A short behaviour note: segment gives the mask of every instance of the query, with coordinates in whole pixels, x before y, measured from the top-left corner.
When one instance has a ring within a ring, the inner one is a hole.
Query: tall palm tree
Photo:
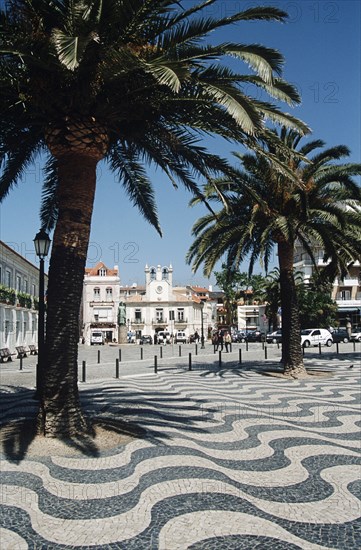
[[[193,193],[200,196],[194,178],[201,176],[206,177],[226,168],[226,163],[205,150],[199,142],[202,136],[212,134],[244,143],[265,131],[265,118],[305,129],[304,125],[272,104],[254,99],[245,93],[243,86],[254,85],[279,100],[292,104],[299,102],[297,91],[280,77],[283,60],[279,52],[257,44],[249,45],[226,42],[214,45],[203,42],[211,31],[242,21],[255,20],[283,21],[287,17],[283,11],[270,7],[251,8],[224,18],[205,17],[201,14],[216,0],[209,0],[185,10],[180,2],[161,0],[9,0],[0,9],[0,160],[2,171],[0,182],[0,199],[4,198],[39,153],[47,159],[41,216],[44,228],[51,229],[56,223],[49,272],[45,367],[41,405],[41,428],[46,435],[54,436],[85,432],[87,428],[79,403],[77,376],[78,317],[89,237],[98,162],[104,159],[122,182],[131,200],[151,224],[160,232],[152,187],[146,172],[146,165],[153,163],[163,170],[175,186],[179,181]],[[228,55],[252,67],[252,74],[237,74],[220,61]]]
[[[210,184],[204,189],[209,198],[221,203],[223,207],[216,215],[210,214],[202,218],[194,225],[193,232],[195,238],[186,258],[195,271],[203,262],[205,275],[209,275],[217,261],[226,255],[226,263],[231,268],[237,267],[242,260],[249,259],[249,268],[251,273],[256,260],[261,258],[267,271],[273,248],[277,248],[280,278],[283,342],[283,360],[285,373],[297,377],[305,372],[300,341],[299,311],[293,270],[295,245],[297,240],[301,243],[317,267],[312,248],[316,244],[324,250],[324,259],[328,264],[324,271],[324,276],[333,277],[338,274],[342,277],[347,273],[348,265],[361,258],[361,191],[352,176],[361,175],[361,164],[337,163],[341,158],[349,156],[350,152],[345,146],[341,145],[316,153],[308,160],[306,156],[325,144],[320,140],[312,141],[296,150],[301,138],[296,132],[282,129],[279,138],[284,147],[270,145],[265,147],[264,155],[254,154],[236,155],[244,169],[236,169],[232,178],[224,178],[216,182],[216,193]],[[273,156],[277,157],[277,166],[273,160]],[[285,170],[279,170],[282,164]]]

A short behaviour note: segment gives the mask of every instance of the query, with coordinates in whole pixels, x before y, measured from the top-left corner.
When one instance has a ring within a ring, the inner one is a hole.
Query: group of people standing
[[[214,334],[212,340],[212,342],[214,346],[215,351],[219,351],[217,350],[223,351],[224,347],[226,352],[230,352],[231,348],[232,339],[230,334],[229,331],[224,331],[220,330]]]

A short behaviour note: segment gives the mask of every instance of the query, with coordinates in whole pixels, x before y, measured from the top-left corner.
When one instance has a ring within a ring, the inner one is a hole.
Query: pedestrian
[[[224,337],[224,339],[225,347],[227,354],[230,349],[232,340],[231,337],[230,333],[227,330]]]
[[[195,331],[194,336],[194,341],[197,343],[199,343],[199,338],[200,338],[198,333],[199,332]]]
[[[214,353],[218,348],[218,334],[219,333],[215,332],[212,337],[212,343],[214,347]]]

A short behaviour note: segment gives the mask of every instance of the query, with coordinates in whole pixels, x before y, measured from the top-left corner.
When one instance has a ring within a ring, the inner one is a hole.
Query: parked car
[[[265,340],[265,334],[258,330],[248,331],[245,338],[247,342],[264,342]]]
[[[232,333],[232,342],[239,343],[245,342],[246,340],[246,333],[242,331],[236,331]]]
[[[277,330],[267,334],[266,337],[266,342],[269,343],[281,343],[282,341],[282,330],[280,329]]]
[[[350,337],[349,334],[346,329],[342,328],[339,328],[332,331],[332,336],[334,344],[335,343],[339,343],[341,342],[346,343],[350,341]]]
[[[104,345],[105,340],[104,337],[103,333],[100,331],[94,331],[91,333],[90,340],[90,345]]]
[[[142,335],[140,339],[140,344],[153,344],[153,339],[151,335]]]
[[[361,327],[356,327],[356,328],[352,330],[351,335],[351,341],[357,341],[361,342]]]
[[[329,330],[320,328],[314,328],[310,329],[305,329],[301,331],[301,344],[303,347],[318,346],[319,344],[328,346],[328,347],[332,346],[333,342],[332,334]]]
[[[184,345],[187,341],[187,338],[185,332],[181,331],[177,331],[175,337],[175,343],[184,343]]]

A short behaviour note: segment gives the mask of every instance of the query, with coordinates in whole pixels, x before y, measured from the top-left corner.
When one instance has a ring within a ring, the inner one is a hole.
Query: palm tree
[[[59,436],[85,432],[87,426],[79,404],[77,367],[78,318],[96,182],[97,163],[104,159],[125,187],[132,202],[160,233],[152,186],[147,176],[146,166],[151,163],[161,168],[176,187],[179,182],[196,195],[201,196],[194,179],[199,176],[208,177],[227,168],[227,163],[204,149],[199,142],[202,137],[210,134],[245,143],[266,131],[264,123],[266,118],[306,130],[304,125],[272,104],[256,100],[245,94],[242,86],[252,84],[279,100],[292,104],[299,102],[297,91],[280,77],[283,60],[279,52],[257,44],[249,45],[225,42],[217,45],[205,44],[204,40],[211,31],[242,21],[253,20],[285,21],[286,13],[271,7],[251,8],[224,18],[203,17],[199,14],[213,4],[212,0],[184,9],[181,3],[161,0],[111,0],[9,0],[0,9],[0,81],[0,161],[2,168],[0,183],[0,200],[5,197],[37,155],[44,155],[46,166],[41,215],[43,227],[49,230],[55,226],[49,272],[46,347],[40,420],[41,429],[46,435]],[[219,61],[228,55],[252,67],[253,74],[238,74]]]
[[[282,129],[279,137],[284,146],[280,147],[273,143],[265,147],[264,154],[236,155],[245,169],[235,169],[233,178],[225,178],[215,183],[217,191],[210,184],[204,189],[209,199],[222,203],[223,207],[216,215],[210,214],[202,218],[194,225],[193,232],[195,238],[186,258],[195,271],[203,262],[205,274],[209,276],[216,262],[226,254],[226,262],[229,268],[238,267],[241,261],[249,257],[249,269],[251,273],[257,259],[261,258],[267,271],[273,248],[277,247],[280,278],[283,342],[283,360],[285,373],[297,377],[305,372],[300,341],[300,327],[298,301],[293,270],[295,244],[299,241],[317,267],[312,248],[316,244],[324,250],[324,259],[328,264],[322,276],[333,277],[337,274],[342,277],[347,273],[348,265],[361,258],[361,191],[352,176],[361,175],[361,164],[337,163],[339,159],[349,156],[349,150],[343,145],[323,150],[308,160],[307,155],[325,144],[320,140],[311,141],[296,151],[301,137],[294,132]],[[274,164],[273,157],[277,157],[277,165]]]

